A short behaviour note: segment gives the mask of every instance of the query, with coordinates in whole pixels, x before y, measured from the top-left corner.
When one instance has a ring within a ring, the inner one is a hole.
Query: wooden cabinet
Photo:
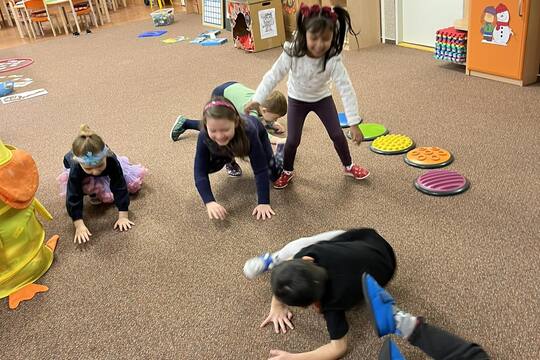
[[[540,57],[540,0],[507,0],[503,2],[486,0],[471,0],[469,5],[467,55],[467,63],[466,70],[467,74],[521,85],[525,85],[536,82]]]
[[[300,4],[303,3],[309,6],[316,4],[323,6],[340,6],[346,8],[350,15],[353,29],[361,34],[358,35],[358,44],[352,35],[348,37],[349,50],[355,50],[379,44],[381,41],[381,27],[380,0],[291,0],[282,0],[286,32],[289,39],[296,28],[296,17]]]

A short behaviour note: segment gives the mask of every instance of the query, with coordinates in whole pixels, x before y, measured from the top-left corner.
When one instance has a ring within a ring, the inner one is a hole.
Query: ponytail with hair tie
[[[100,162],[109,152],[109,150],[102,138],[98,135],[97,135],[87,124],[80,125],[79,134],[72,144],[72,151],[74,155],[74,159],[79,161],[79,162],[89,166],[94,166]]]
[[[87,138],[95,134],[95,132],[86,124],[82,124],[79,129],[79,136],[85,138]]]

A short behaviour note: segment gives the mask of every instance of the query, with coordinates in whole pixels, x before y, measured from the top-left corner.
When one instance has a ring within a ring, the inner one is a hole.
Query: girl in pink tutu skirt
[[[79,134],[72,144],[72,149],[64,157],[64,171],[57,177],[61,187],[62,195],[66,195],[66,205],[67,211],[73,221],[75,231],[74,242],[79,244],[88,241],[91,235],[83,220],[83,201],[84,195],[88,195],[92,204],[109,203],[114,202],[119,211],[118,219],[115,223],[113,228],[125,232],[135,224],[128,218],[128,210],[130,202],[129,195],[139,191],[144,177],[147,172],[146,168],[140,164],[134,165],[130,163],[127,157],[122,156],[118,157],[109,149],[100,136],[93,131],[86,125],[82,125]]]

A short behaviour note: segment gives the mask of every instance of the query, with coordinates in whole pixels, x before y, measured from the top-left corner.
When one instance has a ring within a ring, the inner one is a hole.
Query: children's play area
[[[0,0],[0,359],[173,359],[368,360],[433,359],[438,360],[539,359],[540,243],[540,0]]]

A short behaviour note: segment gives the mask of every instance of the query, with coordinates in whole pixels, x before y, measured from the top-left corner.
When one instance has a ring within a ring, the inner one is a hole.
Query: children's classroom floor
[[[305,352],[329,341],[323,318],[311,309],[294,309],[296,329],[285,335],[275,335],[270,327],[258,329],[268,312],[271,294],[268,274],[252,282],[243,277],[242,266],[248,258],[279,247],[296,238],[332,229],[373,226],[393,245],[397,254],[398,270],[389,288],[404,308],[485,347],[494,359],[539,359],[540,351],[538,338],[540,255],[539,224],[540,86],[518,87],[463,75],[463,68],[437,62],[427,53],[385,44],[358,52],[345,52],[345,60],[366,122],[381,122],[393,132],[410,135],[419,146],[439,146],[451,150],[457,159],[448,168],[462,172],[471,181],[472,189],[456,197],[434,198],[414,190],[413,181],[422,171],[406,165],[401,156],[381,156],[370,151],[367,143],[351,147],[354,160],[373,172],[368,181],[358,182],[342,175],[337,156],[321,123],[313,114],[308,117],[296,161],[297,178],[286,190],[270,192],[276,215],[271,221],[255,221],[250,214],[256,204],[254,182],[248,163],[241,163],[246,175],[239,179],[229,179],[223,171],[211,177],[215,195],[231,214],[226,222],[210,221],[193,184],[193,164],[196,134],[191,132],[175,144],[168,139],[171,123],[179,113],[197,118],[214,85],[234,79],[255,87],[280,53],[280,48],[249,55],[228,45],[218,47],[203,47],[187,43],[167,45],[154,38],[138,39],[136,34],[153,29],[149,20],[96,30],[92,35],[70,36],[1,51],[1,57],[33,57],[35,64],[16,72],[35,79],[29,89],[45,88],[49,95],[1,106],[0,139],[32,153],[41,173],[38,197],[56,218],[45,225],[48,236],[61,235],[51,270],[38,281],[51,289],[10,312],[5,301],[0,305],[1,359],[266,359],[271,348]],[[73,229],[55,180],[62,167],[62,159],[82,123],[89,123],[116,152],[151,169],[141,193],[132,199],[131,216],[137,225],[126,234],[112,231],[117,209],[85,206],[86,223],[94,236],[86,248],[73,245]],[[375,335],[364,305],[348,313],[350,352],[345,359],[375,359],[382,342]],[[177,15],[175,24],[166,28],[170,35],[194,36],[204,30],[197,15]],[[398,341],[407,359],[424,359],[424,354]],[[286,91],[285,80],[278,89]]]
[[[152,11],[149,6],[145,6],[142,1],[132,0],[126,0],[128,7],[125,8],[120,6],[116,12],[110,11],[111,22],[103,25],[99,24],[99,28],[96,29],[92,26],[92,31],[96,32],[106,28],[121,26],[128,22],[139,21],[145,19],[150,19],[149,13]],[[58,38],[53,37],[50,28],[46,22],[45,29],[45,37],[40,36],[36,39],[31,39],[28,37],[20,38],[19,34],[16,27],[9,27],[3,26],[0,30],[0,49],[10,48],[22,45],[42,42],[53,41],[66,36],[63,31],[60,35],[57,34]],[[175,13],[181,12],[185,12],[185,10],[182,6],[175,5]]]

